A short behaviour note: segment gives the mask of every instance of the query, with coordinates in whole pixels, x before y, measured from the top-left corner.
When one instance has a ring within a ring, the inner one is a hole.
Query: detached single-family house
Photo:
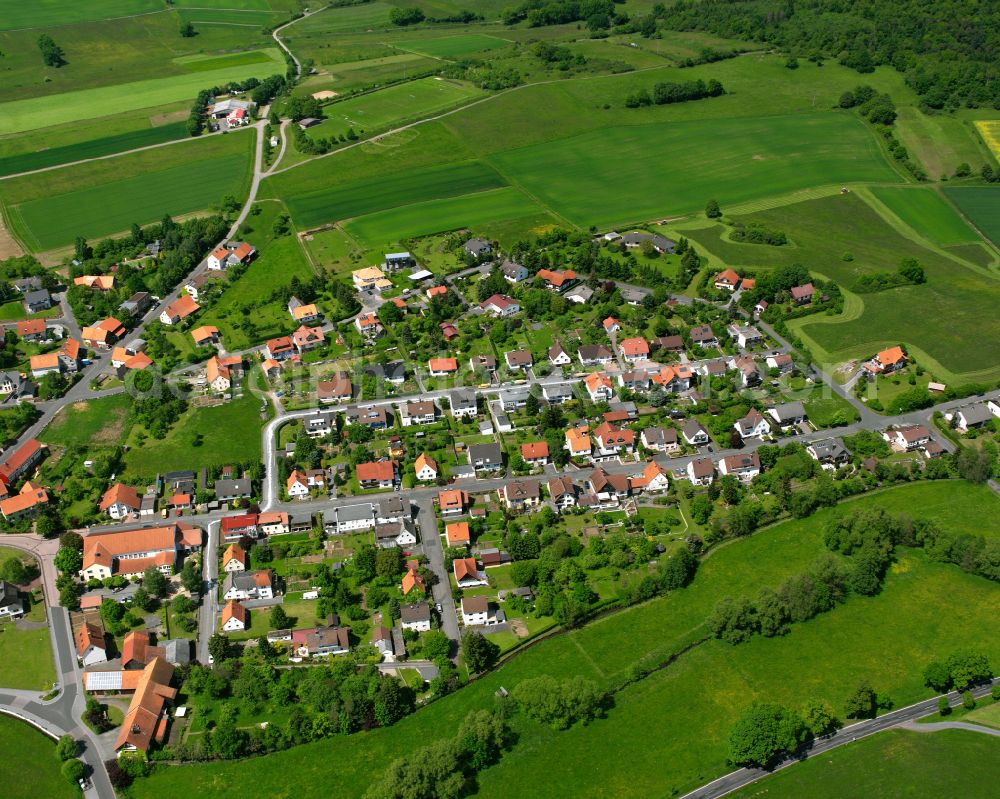
[[[620,429],[605,421],[593,431],[594,438],[597,444],[597,451],[594,457],[598,459],[614,458],[634,452],[635,432],[629,429]]]
[[[557,477],[549,480],[547,486],[550,498],[555,506],[557,511],[561,512],[568,509],[576,506],[580,490],[570,477]]]
[[[453,561],[453,574],[456,582],[459,588],[466,588],[480,586],[489,584],[484,573],[480,571],[476,560],[473,556],[466,558],[458,558]]]
[[[274,597],[272,574],[270,570],[265,569],[253,572],[237,571],[228,572],[223,582],[223,598],[227,600],[245,600],[270,599]]]
[[[372,340],[381,336],[384,332],[384,328],[374,313],[362,314],[355,318],[354,325],[358,332],[368,339]]]
[[[730,268],[728,268],[716,275],[713,282],[714,288],[718,290],[735,291],[740,282],[740,275]]]
[[[39,290],[30,291],[25,294],[22,301],[22,305],[26,313],[31,314],[37,313],[46,310],[52,306],[52,298],[48,291],[44,289],[37,289]]]
[[[462,387],[449,392],[449,399],[452,416],[456,418],[475,418],[478,414],[478,410],[477,395],[475,389]]]
[[[631,494],[631,483],[629,477],[625,475],[610,474],[597,467],[590,475],[587,481],[590,491],[601,507],[616,507]]]
[[[17,322],[16,328],[17,335],[23,340],[34,343],[40,342],[48,339],[50,331],[47,327],[44,319],[30,319]]]
[[[292,357],[297,353],[293,342],[291,338],[287,336],[282,336],[267,341],[264,352],[266,358],[276,361],[282,361]]]
[[[522,350],[505,351],[505,359],[508,369],[512,371],[525,371],[529,369],[533,366],[533,357],[529,350]]]
[[[86,621],[78,630],[76,634],[76,641],[77,653],[84,667],[107,661],[107,646],[104,629],[95,624]]]
[[[807,454],[826,468],[834,469],[849,462],[851,454],[837,438],[828,438],[811,443],[806,448]]]
[[[425,602],[416,602],[400,606],[400,619],[401,625],[404,630],[412,630],[418,632],[425,632],[431,630],[431,614],[429,605]]]
[[[619,344],[619,350],[623,358],[627,361],[632,363],[648,359],[650,353],[650,349],[648,343],[644,338],[637,337],[625,339]]]
[[[767,414],[775,421],[782,430],[786,430],[800,424],[806,420],[807,416],[803,403],[799,401],[794,401],[776,406],[767,410]]]
[[[549,290],[561,293],[575,284],[578,280],[578,275],[572,270],[567,269],[561,272],[542,268],[536,274],[536,278],[543,282],[544,286]]]
[[[181,296],[175,301],[167,306],[161,313],[159,319],[165,325],[172,325],[177,324],[184,319],[198,311],[201,307],[189,296]]]
[[[692,458],[687,467],[687,473],[689,481],[694,485],[707,486],[714,481],[715,465],[712,459],[706,457]]]
[[[103,496],[99,509],[115,520],[120,520],[133,513],[138,513],[141,507],[141,500],[136,489],[121,483],[116,483],[107,490]]]
[[[496,471],[503,468],[503,452],[499,443],[487,443],[485,444],[474,444],[468,447],[469,463],[477,473],[482,472]]]
[[[242,631],[246,629],[247,613],[245,607],[235,600],[230,600],[223,606],[221,619],[222,623],[221,629],[226,632],[231,632]]]
[[[815,290],[811,282],[804,285],[790,288],[790,294],[793,302],[797,305],[806,305],[812,302]]]
[[[438,493],[438,504],[441,516],[445,518],[464,515],[469,504],[469,497],[466,491],[460,490],[445,490]]]
[[[456,358],[445,358],[433,358],[429,359],[428,364],[429,373],[433,377],[447,376],[458,372],[458,366]]]
[[[672,428],[650,427],[642,431],[640,438],[642,445],[647,449],[654,452],[669,453],[673,453],[679,451],[680,447],[677,431]]]
[[[496,607],[484,595],[474,597],[463,597],[461,603],[462,621],[465,626],[488,627],[503,624],[506,620],[504,611]]]
[[[492,247],[487,240],[480,238],[470,238],[463,246],[463,251],[469,255],[478,258],[482,258],[488,256],[492,253]]]
[[[333,374],[329,380],[317,382],[317,399],[324,404],[343,402],[351,400],[353,396],[353,385],[347,373],[339,370]]]
[[[541,487],[539,482],[534,480],[521,480],[508,483],[497,491],[503,505],[513,512],[521,512],[534,509],[541,505]]]
[[[400,548],[412,546],[416,543],[417,539],[410,520],[401,520],[376,524],[374,533],[376,546],[383,549],[398,547]]]
[[[894,372],[905,368],[907,361],[907,357],[900,346],[895,346],[877,353],[870,361],[863,363],[863,368],[870,374],[874,375]]]
[[[568,402],[572,400],[574,396],[571,387],[567,385],[555,384],[545,384],[542,389],[542,397],[551,405],[560,405]]]
[[[356,474],[360,488],[365,490],[393,488],[398,482],[399,477],[395,462],[391,460],[361,463],[356,466]]]
[[[761,472],[759,457],[755,451],[747,453],[739,453],[724,457],[719,464],[719,470],[721,474],[735,476],[740,482],[749,483]]]
[[[614,356],[610,349],[603,345],[597,344],[581,345],[578,350],[578,358],[582,366],[587,366],[602,365],[610,363],[614,360]]]
[[[954,414],[955,425],[957,430],[963,433],[973,429],[977,429],[983,427],[992,421],[993,415],[988,407],[985,403],[976,403],[957,409]]]
[[[310,327],[302,325],[292,333],[292,341],[299,353],[303,353],[318,348],[326,343],[326,335],[322,328],[318,327]]]
[[[763,437],[770,434],[770,424],[765,416],[760,413],[757,409],[753,408],[745,416],[734,423],[734,427],[741,437],[745,439],[750,438]]]
[[[689,418],[685,422],[681,429],[682,434],[686,442],[692,446],[702,446],[710,443],[710,437],[708,433],[697,419],[693,418]]]
[[[590,457],[592,452],[592,444],[590,436],[589,427],[585,426],[581,427],[572,427],[566,430],[565,436],[566,440],[566,447],[571,457]]]
[[[332,411],[317,411],[303,420],[303,429],[307,436],[311,438],[323,438],[329,436],[335,427],[336,412]]]
[[[304,499],[308,497],[310,492],[307,479],[303,473],[297,470],[293,470],[286,482],[286,489],[290,498],[295,499]]]
[[[650,493],[658,493],[669,489],[669,479],[667,471],[655,461],[649,460],[641,473],[630,478],[630,483],[633,490]]]
[[[511,316],[519,312],[521,308],[518,302],[507,295],[495,294],[481,303],[479,307],[484,312],[494,316],[503,317]]]
[[[572,358],[565,350],[558,340],[548,349],[548,356],[551,366],[558,367],[566,366],[572,363]]]
[[[0,581],[0,619],[15,619],[24,615],[24,604],[16,586],[6,581]]]
[[[445,534],[448,547],[467,547],[471,545],[471,534],[468,522],[454,522],[446,525]]]
[[[776,355],[768,356],[765,361],[768,369],[776,369],[783,373],[790,372],[794,365],[793,359],[791,355],[786,353]]]
[[[610,379],[607,375],[597,372],[593,372],[585,377],[585,385],[592,402],[608,401],[614,397],[614,390]]]
[[[108,349],[125,335],[126,331],[124,326],[119,320],[109,317],[91,326],[82,327],[81,337],[85,345],[93,349]]]
[[[515,284],[519,283],[527,279],[529,273],[526,267],[520,264],[508,260],[504,260],[500,267],[500,271],[508,282]]]
[[[535,467],[547,465],[549,458],[549,447],[547,442],[543,441],[535,442],[521,444],[520,451],[521,457],[527,465]]]
[[[920,448],[932,440],[927,428],[923,425],[917,425],[894,426],[883,432],[883,438],[897,451],[910,451]]]
[[[432,482],[436,480],[439,473],[438,465],[432,458],[424,453],[421,453],[416,459],[414,466],[417,480],[424,482]]]
[[[417,402],[408,402],[404,403],[399,406],[400,414],[400,420],[403,427],[408,427],[416,425],[432,424],[435,421],[437,408],[433,401],[419,401]]]
[[[247,478],[221,478],[215,481],[214,488],[216,497],[219,501],[228,502],[239,499],[245,499],[250,497],[253,492],[251,479]]]
[[[729,326],[728,331],[731,337],[741,349],[748,349],[762,344],[764,340],[764,336],[756,327],[750,326],[743,326],[734,324]]]
[[[717,336],[709,324],[703,324],[692,327],[690,331],[690,336],[693,344],[705,348],[717,347],[719,343]]]
[[[232,572],[242,572],[246,571],[247,561],[247,553],[239,544],[233,543],[228,546],[223,555],[222,560],[223,571],[227,573]]]

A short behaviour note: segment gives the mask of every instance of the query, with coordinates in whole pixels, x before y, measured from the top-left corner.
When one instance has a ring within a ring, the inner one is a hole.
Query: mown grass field
[[[790,321],[790,326],[806,339],[820,362],[831,364],[870,354],[885,346],[903,342],[922,351],[918,358],[939,379],[952,382],[971,379],[969,373],[1000,369],[1000,352],[979,343],[1000,335],[1000,320],[991,310],[1000,299],[1000,281],[905,236],[886,221],[856,193],[826,197],[773,208],[737,217],[741,222],[757,222],[786,233],[792,245],[777,247],[732,243],[722,239],[723,226],[717,225],[677,229],[728,265],[763,269],[796,262],[850,290],[862,274],[874,271],[895,272],[903,258],[914,257],[925,269],[927,283],[852,296],[840,317],[815,316]]]
[[[711,197],[725,205],[836,181],[893,181],[897,177],[877,151],[874,140],[855,118],[840,114],[822,113],[754,119],[709,120],[608,128],[601,131],[494,155],[489,160],[510,180],[521,185],[550,208],[580,226],[605,225],[696,211]],[[705,151],[710,141],[725,142],[725,146]]]
[[[1000,587],[924,558],[922,554],[903,550],[882,594],[875,598],[855,598],[830,613],[796,627],[783,639],[758,639],[736,648],[716,641],[701,645],[665,670],[620,693],[605,720],[559,733],[516,716],[519,741],[498,765],[478,775],[481,796],[633,797],[682,793],[725,772],[725,740],[734,718],[757,696],[796,705],[813,696],[827,698],[837,709],[860,680],[868,679],[900,705],[928,695],[920,676],[925,662],[956,647],[974,643],[999,656],[1000,643],[987,634]],[[721,548],[706,559],[690,587],[548,640],[519,655],[493,673],[387,729],[314,743],[272,756],[241,762],[166,768],[133,786],[134,797],[185,797],[195,784],[205,796],[236,797],[247,784],[273,796],[291,796],[284,774],[297,773],[295,796],[323,796],[321,773],[329,762],[337,762],[339,786],[350,795],[360,795],[386,764],[415,739],[425,743],[452,735],[468,710],[492,706],[496,689],[542,673],[564,678],[579,673],[603,685],[646,656],[661,658],[705,634],[704,620],[722,596],[754,593],[808,567],[825,550],[821,542],[824,521],[852,506],[878,505],[919,512],[958,532],[993,527],[1000,500],[983,487],[951,482],[910,485],[865,497],[805,520],[788,522]],[[966,499],[991,515],[974,517],[966,512]]]
[[[479,161],[412,171],[397,177],[376,178],[291,197],[287,204],[293,220],[299,228],[305,228],[443,197],[452,197],[505,186],[505,181],[492,169]],[[293,171],[305,171],[301,167]]]
[[[0,766],[0,775],[5,781],[5,794],[13,799],[33,799],[40,796],[52,797],[52,799],[77,799],[81,794],[77,787],[68,783],[60,772],[60,765],[55,755],[55,742],[42,732],[15,718],[0,713],[0,751],[7,753]]]
[[[373,2],[359,5],[328,9],[305,20],[293,29],[295,37],[320,33],[325,34],[343,33],[353,31],[363,31],[373,28],[391,26],[389,15],[393,5],[381,2]]]
[[[1000,189],[985,187],[949,187],[944,190],[946,195],[975,226],[998,247],[1000,247]]]
[[[477,193],[413,204],[375,213],[351,220],[344,225],[345,230],[363,246],[375,248],[381,245],[387,245],[409,238],[464,228],[479,230],[486,225],[492,225],[506,220],[545,215],[546,211],[518,189],[510,186]]]
[[[373,93],[331,104],[323,110],[327,118],[321,125],[309,131],[310,137],[327,137],[344,134],[350,129],[371,134],[411,120],[422,118],[485,95],[482,91],[467,83],[433,77],[421,79],[389,87]]]
[[[962,730],[949,730],[927,733],[892,730],[857,742],[829,753],[804,761],[732,794],[733,799],[754,799],[765,796],[769,799],[840,799],[865,796],[902,797],[909,799],[936,799],[949,796],[967,799],[987,799],[995,795],[997,782],[1000,778],[1000,738]]]
[[[428,56],[446,59],[503,48],[511,44],[510,40],[490,35],[474,33],[468,33],[429,39],[407,40],[395,42],[394,46],[400,49],[419,53]]]
[[[89,0],[83,3],[76,0],[32,0],[28,3],[21,0],[0,0],[0,30],[62,26],[74,23],[107,19],[164,10],[163,3],[159,0]]]
[[[7,175],[69,163],[85,159],[98,157],[184,138],[188,136],[186,123],[177,122],[157,127],[150,127],[64,146],[45,149],[0,158],[0,175]]]
[[[396,80],[438,68],[440,64],[437,60],[412,53],[400,53],[400,54],[327,65],[319,75],[308,78],[300,83],[293,92],[297,95],[308,95],[321,90],[331,89],[340,93],[352,89]]]
[[[936,190],[924,187],[916,188],[877,187],[872,189],[872,193],[907,225],[933,242],[943,246],[959,245],[977,242],[979,238],[954,209]]]
[[[120,440],[124,431],[124,424],[131,401],[126,392],[104,398],[100,398],[65,406],[55,417],[44,430],[43,439],[48,444],[67,446],[100,445],[116,445]]]
[[[197,93],[202,89],[252,77],[263,78],[273,74],[284,74],[285,64],[278,48],[268,48],[263,51],[268,57],[266,61],[199,72],[188,72],[184,74],[78,90],[59,95],[21,99],[0,104],[0,134],[18,133],[79,120],[108,116],[135,108],[137,100],[144,107],[154,107],[182,100],[193,101]]]
[[[243,396],[217,406],[190,408],[161,441],[149,437],[139,446],[136,439],[138,431],[135,427],[127,442],[131,445],[125,457],[125,472],[129,479],[137,478],[148,479],[163,471],[197,468],[255,460],[261,458],[261,431],[263,423],[260,417],[261,399],[247,390]]]
[[[0,197],[4,202],[12,230],[31,251],[43,251],[71,244],[78,235],[93,238],[127,230],[133,222],[143,224],[158,220],[166,213],[180,215],[207,209],[227,195],[239,197],[245,193],[251,166],[250,161],[254,138],[253,132],[246,131],[225,136],[187,142],[173,146],[0,182]]]

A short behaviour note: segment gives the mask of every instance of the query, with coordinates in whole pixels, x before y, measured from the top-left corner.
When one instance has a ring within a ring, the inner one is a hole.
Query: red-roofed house
[[[714,280],[714,287],[719,290],[735,291],[740,281],[740,275],[730,268],[727,268],[717,275]]]
[[[117,482],[105,492],[99,507],[102,512],[106,512],[112,519],[119,520],[126,517],[131,513],[137,513],[141,507],[141,500],[135,488]]]
[[[619,349],[624,359],[630,362],[634,362],[648,359],[650,351],[648,343],[644,338],[638,337],[624,339],[619,345]]]
[[[174,302],[167,306],[160,314],[160,321],[165,325],[172,325],[177,324],[200,309],[200,305],[193,300],[189,295],[183,295]]]
[[[506,295],[494,294],[486,300],[481,303],[479,307],[485,312],[497,316],[505,317],[513,315],[519,312],[521,308],[517,301]]]
[[[363,489],[393,488],[398,481],[398,472],[395,461],[390,460],[362,463],[356,466],[356,473],[359,485]]]
[[[548,463],[549,455],[549,448],[547,442],[542,441],[522,444],[520,448],[521,455],[526,464],[533,466],[543,466]]]

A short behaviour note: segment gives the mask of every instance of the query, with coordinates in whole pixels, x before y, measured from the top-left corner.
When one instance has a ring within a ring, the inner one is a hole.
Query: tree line
[[[705,80],[700,79],[681,83],[673,82],[660,82],[655,84],[651,93],[645,89],[641,89],[628,95],[625,101],[626,107],[632,108],[646,106],[653,104],[660,105],[677,103],[724,95],[726,93],[722,83],[715,79]]]

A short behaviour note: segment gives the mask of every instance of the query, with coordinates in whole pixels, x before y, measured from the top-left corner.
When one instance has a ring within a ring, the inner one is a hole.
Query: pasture
[[[843,114],[821,113],[749,119],[723,119],[613,127],[561,140],[495,154],[488,159],[500,172],[547,206],[580,227],[612,225],[628,221],[687,213],[701,209],[710,197],[731,204],[833,182],[894,181],[897,176],[880,155],[873,137],[855,118]],[[709,141],[726,142],[726,147],[705,151]]]
[[[735,218],[746,223],[755,222],[785,232],[793,244],[779,247],[732,243],[722,239],[722,225],[705,226],[703,219],[675,229],[728,265],[762,269],[799,262],[850,291],[862,274],[874,271],[896,271],[902,258],[913,257],[924,267],[927,283],[850,296],[844,313],[838,317],[816,316],[793,320],[788,325],[806,340],[819,362],[830,364],[870,354],[884,346],[904,342],[915,349],[914,356],[938,379],[948,382],[976,379],[975,373],[1000,374],[1000,353],[980,345],[982,340],[1000,335],[1000,319],[990,311],[1000,300],[1000,283],[981,269],[923,245],[896,230],[856,193],[826,197],[767,209]]]
[[[428,39],[406,40],[392,43],[398,49],[409,51],[436,58],[447,59],[504,48],[510,45],[512,41],[495,36],[476,33],[467,33]]]
[[[474,194],[433,200],[389,209],[351,220],[343,228],[363,246],[374,248],[429,234],[467,228],[478,231],[485,225],[526,217],[537,217],[545,214],[545,209],[515,187],[504,187]]]
[[[285,63],[277,47],[260,51],[267,55],[267,60],[260,62],[171,76],[78,90],[61,94],[15,100],[0,104],[0,135],[23,132],[74,121],[108,116],[134,109],[138,100],[144,107],[155,107],[183,100],[193,101],[199,90],[251,77],[263,78],[273,74],[285,74]]]
[[[76,23],[103,20],[153,12],[163,11],[164,6],[161,0],[90,0],[83,2],[76,0],[0,0],[0,30],[14,30],[26,28],[52,28]]]
[[[351,128],[356,132],[363,131],[368,135],[410,121],[431,115],[484,95],[482,91],[467,83],[433,77],[425,78],[393,86],[358,97],[330,104],[324,108],[325,120],[321,126],[311,129],[307,135],[313,138],[346,135]]]
[[[396,176],[363,180],[290,197],[286,203],[297,227],[301,229],[438,198],[457,196],[504,186],[505,182],[494,170],[479,162],[463,163],[410,171]]]
[[[981,635],[990,623],[1000,587],[904,550],[878,598],[854,598],[834,611],[795,627],[784,639],[757,639],[736,648],[715,640],[697,647],[670,667],[618,694],[606,719],[558,733],[516,715],[517,744],[497,765],[479,774],[481,796],[658,796],[684,792],[727,771],[724,749],[730,723],[753,698],[764,697],[796,706],[809,696],[823,697],[838,709],[859,680],[868,679],[900,705],[929,695],[922,685],[923,662],[972,640],[1000,656],[1000,643]],[[914,484],[858,499],[805,520],[787,522],[722,547],[705,560],[693,583],[687,588],[544,641],[507,662],[496,671],[391,727],[351,736],[338,736],[277,754],[236,763],[214,763],[163,769],[132,787],[133,796],[170,799],[188,796],[194,784],[204,796],[237,795],[239,785],[253,785],[269,795],[281,795],[285,773],[298,773],[297,790],[304,799],[324,795],[320,775],[328,762],[338,762],[340,789],[359,796],[407,741],[430,742],[453,734],[468,711],[493,705],[495,690],[543,673],[565,678],[579,673],[604,685],[646,657],[659,659],[705,634],[704,621],[722,596],[752,594],[804,569],[825,551],[821,541],[825,520],[854,506],[875,505],[914,509],[956,531],[979,529],[981,525],[956,509],[971,490],[995,518],[1000,501],[985,488],[951,481],[938,484]],[[608,740],[629,756],[593,759],[593,751],[608,752]]]
[[[938,799],[945,796],[960,796],[966,799],[988,799],[994,795],[997,782],[1000,778],[1000,739],[966,730],[947,730],[930,733],[891,730],[862,740],[819,757],[808,759],[731,794],[732,799],[756,799],[764,795],[771,799],[839,799],[858,795],[890,797],[904,796],[908,799]]]
[[[165,214],[177,216],[207,209],[227,195],[239,196],[245,189],[248,167],[245,156],[233,155],[213,162],[199,161],[23,204],[9,209],[13,229],[32,251],[45,251],[68,245],[79,235],[96,238],[127,230],[132,223],[145,224],[158,220]]]
[[[925,187],[914,188],[876,187],[871,190],[876,199],[882,203],[908,226],[936,244],[947,246],[975,243],[981,240],[956,212],[954,208],[934,189]]]
[[[10,175],[112,154],[134,149],[181,139],[188,137],[186,124],[181,121],[157,127],[148,127],[120,134],[84,141],[78,143],[18,154],[0,158],[0,175]]]
[[[42,795],[54,799],[76,799],[81,796],[80,790],[65,779],[60,772],[60,764],[55,754],[55,742],[42,732],[20,720],[5,714],[0,714],[0,750],[9,755],[0,761],[0,777],[5,781],[5,795],[13,799],[34,799]]]
[[[946,195],[972,223],[985,236],[996,246],[1000,248],[1000,189],[987,187],[949,187],[944,190]]]

